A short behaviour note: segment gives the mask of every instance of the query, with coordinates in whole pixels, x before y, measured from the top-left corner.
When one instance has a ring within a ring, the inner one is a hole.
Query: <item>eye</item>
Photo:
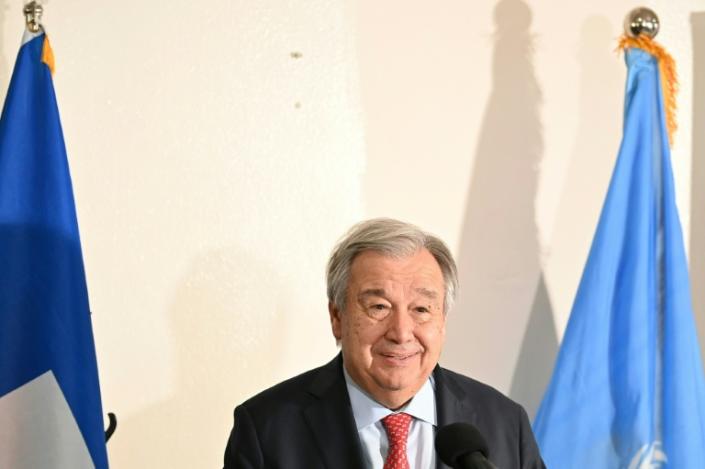
[[[389,304],[382,302],[378,303],[371,303],[366,306],[366,311],[369,316],[376,319],[382,319],[388,315],[391,310],[391,306]]]
[[[425,306],[418,306],[413,309],[418,313],[430,313],[430,308]]]

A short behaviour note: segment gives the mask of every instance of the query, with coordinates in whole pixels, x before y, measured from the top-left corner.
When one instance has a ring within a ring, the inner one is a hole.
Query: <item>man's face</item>
[[[438,263],[428,250],[423,249],[408,257],[396,258],[374,251],[366,251],[358,255],[352,263],[346,299],[346,311],[338,311],[334,305],[329,305],[333,334],[341,343],[346,370],[354,380],[359,385],[381,404],[394,409],[399,408],[414,396],[428,378],[439,359],[445,335],[444,280]]]

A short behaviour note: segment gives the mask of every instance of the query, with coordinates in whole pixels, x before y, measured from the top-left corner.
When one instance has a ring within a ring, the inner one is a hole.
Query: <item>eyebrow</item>
[[[373,296],[385,297],[385,290],[380,288],[372,288],[361,291],[357,298],[362,298],[366,297]],[[436,291],[421,287],[414,290],[414,291],[429,299],[437,299],[439,295]]]
[[[361,292],[358,296],[358,298],[362,298],[371,296],[375,296],[384,297],[385,295],[385,290],[380,288],[375,289],[371,288],[372,289],[367,289]]]
[[[415,291],[423,296],[424,296],[430,299],[436,299],[438,298],[438,294],[436,291],[427,289],[422,287],[420,288],[416,288]]]

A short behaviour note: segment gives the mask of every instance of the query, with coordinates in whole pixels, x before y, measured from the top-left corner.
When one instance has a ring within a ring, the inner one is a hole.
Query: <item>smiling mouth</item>
[[[410,359],[415,357],[420,354],[419,350],[414,352],[394,353],[380,353],[380,356],[384,358],[387,361],[397,363],[404,363]]]

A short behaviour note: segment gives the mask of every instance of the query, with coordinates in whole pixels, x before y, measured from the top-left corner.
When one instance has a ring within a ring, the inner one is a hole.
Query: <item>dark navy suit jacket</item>
[[[342,358],[339,354],[335,359],[323,366],[283,382],[258,394],[236,408],[234,414],[235,423],[225,450],[224,469],[363,469],[363,455],[342,370]],[[467,422],[477,427],[487,440],[491,461],[500,469],[545,469],[526,414],[522,407],[487,385],[437,366],[434,372],[438,428],[454,422]],[[439,469],[447,467],[437,457]]]

